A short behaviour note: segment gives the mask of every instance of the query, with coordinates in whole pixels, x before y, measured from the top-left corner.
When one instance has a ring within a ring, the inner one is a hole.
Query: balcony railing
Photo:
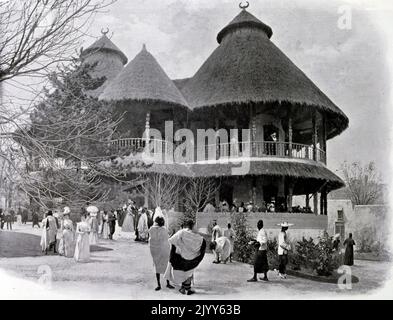
[[[232,158],[261,158],[265,157],[280,158],[288,158],[301,159],[326,163],[326,153],[317,147],[315,151],[313,146],[295,143],[283,142],[276,142],[256,141],[254,142],[236,142],[208,145],[206,145],[201,148],[195,148],[195,157],[194,161],[198,162],[210,160],[216,160]],[[142,151],[146,146],[146,140],[141,138],[127,138],[112,141],[112,146],[118,149],[132,149],[136,151]],[[169,154],[168,142],[163,140],[149,140],[149,153],[155,156],[160,155]],[[181,142],[173,144],[173,152]]]

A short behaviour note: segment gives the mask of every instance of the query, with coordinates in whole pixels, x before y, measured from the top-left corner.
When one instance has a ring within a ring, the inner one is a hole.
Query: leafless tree
[[[213,199],[216,193],[220,189],[220,184],[212,178],[200,177],[196,177],[187,179],[186,186],[184,194],[185,200],[186,211],[199,212]]]
[[[344,162],[342,165],[342,170],[344,177],[350,196],[353,205],[365,205],[374,204],[381,198],[382,194],[382,186],[380,178],[374,163],[372,161],[368,164],[363,166],[358,162],[350,163]]]
[[[145,194],[147,194],[154,207],[158,207],[159,206],[164,209],[170,209],[174,208],[176,204],[179,199],[179,195],[181,191],[184,186],[184,181],[180,176],[171,175],[160,173],[150,173],[143,175],[142,180],[143,178],[142,188]]]
[[[39,0],[31,1],[5,0],[0,2],[0,82],[24,75],[28,75],[32,77],[39,77],[46,76],[49,71],[53,71],[50,67],[55,67],[60,63],[69,61],[76,49],[80,47],[82,38],[86,35],[86,31],[94,16],[114,2],[114,0]]]
[[[101,202],[106,200],[111,189],[110,185],[103,182],[119,183],[125,185],[133,182],[124,177],[129,167],[136,166],[131,157],[126,165],[119,169],[115,162],[127,155],[111,147],[111,137],[117,126],[119,120],[112,117],[108,106],[86,94],[86,90],[92,84],[96,85],[96,79],[92,79],[89,75],[90,66],[77,63],[74,67],[67,68],[52,76],[53,90],[47,93],[45,97],[35,108],[26,124],[22,125],[20,120],[12,122],[16,130],[7,130],[6,125],[0,133],[1,142],[0,151],[0,157],[12,166],[20,188],[32,199],[44,206],[49,202],[61,198],[65,203],[80,204],[88,201]],[[18,165],[8,157],[9,153],[18,161]]]
[[[62,86],[59,77],[59,66],[66,65],[74,59],[74,54],[79,51],[83,39],[94,16],[112,4],[116,0],[43,0],[29,1],[5,0],[0,2],[0,161],[12,172],[11,181],[30,196],[44,204],[44,199],[62,198],[66,201],[77,198],[82,193],[99,186],[105,177],[118,178],[122,173],[116,172],[116,168],[99,165],[103,162],[110,162],[110,150],[104,153],[117,122],[112,119],[97,116],[93,100],[89,100],[89,104],[80,110],[66,106],[59,116],[48,119],[53,112],[46,115],[48,121],[35,121],[34,130],[31,130],[32,118],[29,116],[34,109],[33,117],[38,118],[42,116],[34,98],[42,92],[24,82],[23,76],[40,81],[60,81],[58,88]],[[4,83],[13,87],[31,93],[26,104],[2,100],[2,87]],[[66,86],[61,94],[71,96],[77,104],[78,97],[72,97],[73,92],[67,92]],[[98,146],[102,153],[91,152],[91,146]],[[104,190],[97,196],[105,197]]]

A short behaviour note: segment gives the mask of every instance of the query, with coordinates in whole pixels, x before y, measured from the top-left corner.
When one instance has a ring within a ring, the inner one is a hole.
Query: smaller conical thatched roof
[[[217,36],[217,40],[220,45],[223,38],[229,33],[237,30],[241,28],[245,28],[250,27],[259,29],[266,33],[269,39],[273,34],[271,27],[267,25],[245,10],[243,10],[222,30],[221,30]]]
[[[99,98],[100,100],[113,101],[129,100],[144,101],[152,101],[173,104],[188,107],[188,104],[182,94],[165,72],[154,57],[147,51],[144,45],[142,50],[122,71],[106,88]]]
[[[90,46],[86,49],[82,51],[82,56],[86,56],[95,52],[107,52],[114,53],[118,55],[122,61],[124,65],[128,62],[128,59],[124,53],[105,35],[107,34],[103,34],[101,38],[100,38],[96,41]]]

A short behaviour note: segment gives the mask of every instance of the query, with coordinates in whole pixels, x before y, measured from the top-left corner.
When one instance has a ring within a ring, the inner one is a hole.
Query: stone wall
[[[327,216],[319,216],[312,214],[286,213],[247,213],[247,218],[250,228],[257,230],[256,224],[261,218],[264,222],[264,226],[268,234],[270,239],[276,238],[280,230],[278,224],[284,221],[295,224],[291,228],[290,226],[288,233],[289,238],[293,240],[301,240],[303,236],[307,238],[311,237],[315,239],[323,233],[327,228],[327,223],[328,221]],[[224,231],[227,227],[227,224],[231,222],[230,215],[229,213],[216,213],[210,214],[202,213],[198,213],[196,226],[199,231],[206,234],[208,226],[213,220],[217,220],[217,222]]]
[[[345,237],[347,237],[349,233],[352,233],[358,250],[363,240],[378,247],[378,243],[385,249],[391,251],[390,235],[391,217],[389,207],[384,205],[362,205],[352,206],[352,202],[349,200],[328,200],[328,233],[333,234],[337,233],[336,224],[340,225],[340,223],[344,225]],[[343,212],[343,216],[341,220],[339,219],[338,214],[341,209]]]

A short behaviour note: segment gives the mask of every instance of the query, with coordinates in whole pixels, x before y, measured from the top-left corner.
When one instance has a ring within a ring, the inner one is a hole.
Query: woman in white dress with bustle
[[[110,230],[109,229],[108,213],[106,212],[104,212],[102,216],[102,238],[105,239],[109,239]]]
[[[125,215],[121,229],[121,234],[123,238],[130,239],[132,238],[134,230],[134,213],[133,215],[134,202],[131,200],[129,200],[128,205],[126,208]]]
[[[90,231],[90,226],[86,221],[86,220],[82,215],[82,221],[77,224],[76,231],[77,238],[76,242],[75,253],[74,257],[77,262],[88,262],[90,258],[90,243],[89,236],[91,229]]]

